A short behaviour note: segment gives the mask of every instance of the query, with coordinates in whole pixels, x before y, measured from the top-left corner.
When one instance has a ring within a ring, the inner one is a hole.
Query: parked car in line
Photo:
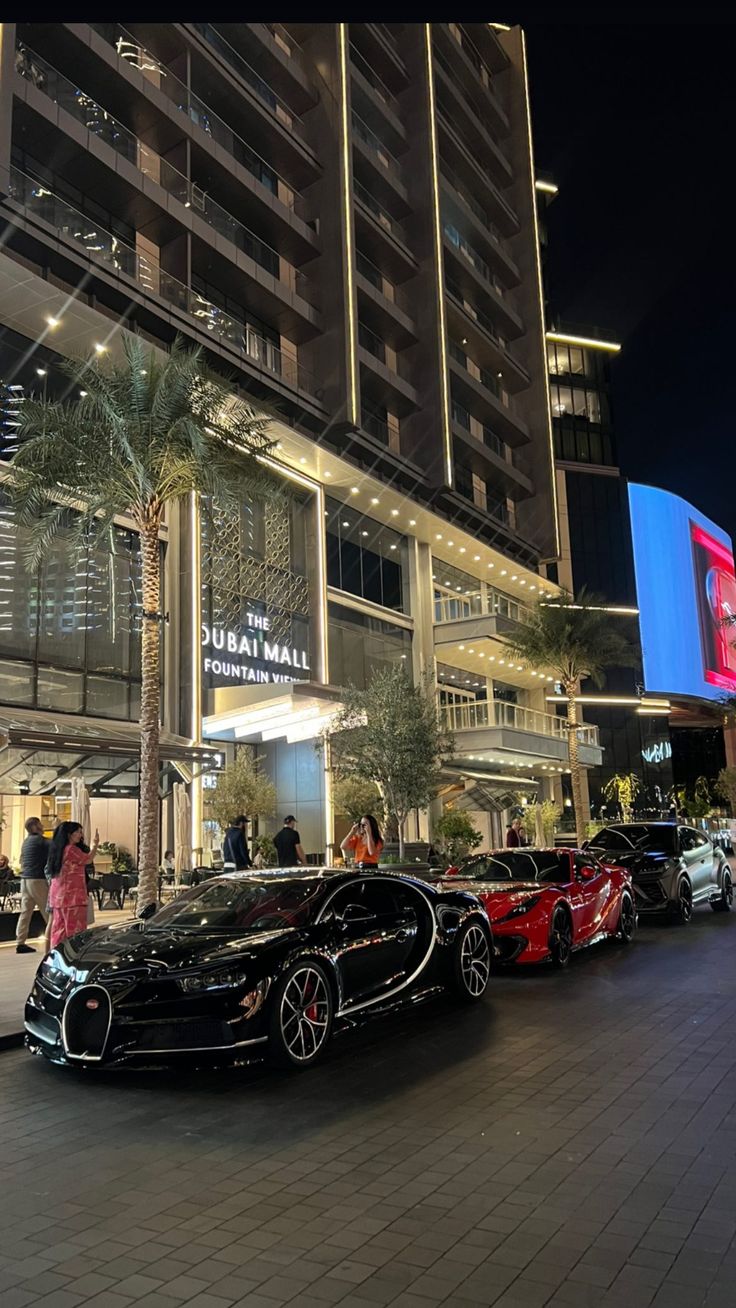
[[[494,851],[469,858],[458,867],[449,869],[440,882],[443,888],[455,885],[474,892],[486,907],[492,928],[496,956],[501,962],[525,964],[549,960],[558,968],[566,967],[573,951],[611,936],[628,943],[633,939],[637,920],[630,874],[622,869],[605,866],[592,853],[566,848],[536,849],[524,847]]]
[[[586,843],[585,849],[608,864],[616,864],[631,873],[638,912],[643,914],[670,913],[683,923],[690,922],[694,906],[709,903],[715,912],[730,912],[733,899],[732,876],[726,856],[702,830],[673,822],[622,822],[607,825]]]
[[[292,870],[233,874],[214,878],[185,892],[149,919],[77,935],[60,944],[41,962],[25,1011],[26,1043],[31,1051],[57,1063],[110,1067],[128,1064],[153,1067],[179,1059],[232,1064],[266,1053],[290,1068],[309,1067],[322,1054],[333,1029],[446,989],[462,1001],[479,1001],[487,986],[492,960],[492,932],[480,900],[458,887],[437,888],[403,875],[316,869],[299,876]]]

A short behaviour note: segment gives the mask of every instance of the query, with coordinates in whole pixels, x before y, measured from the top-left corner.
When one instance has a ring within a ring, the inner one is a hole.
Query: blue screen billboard
[[[629,484],[629,499],[646,692],[682,695],[715,700],[736,692],[736,626],[727,626],[723,621],[736,613],[736,583],[732,538],[686,501],[667,491],[639,484]]]

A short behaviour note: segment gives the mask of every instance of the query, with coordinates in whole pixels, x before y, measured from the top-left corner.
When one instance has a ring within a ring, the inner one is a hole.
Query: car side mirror
[[[581,880],[587,881],[595,877],[597,871],[592,865],[587,865],[578,869],[578,875]]]

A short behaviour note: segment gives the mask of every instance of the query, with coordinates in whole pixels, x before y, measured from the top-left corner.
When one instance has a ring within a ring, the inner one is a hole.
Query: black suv
[[[606,826],[585,844],[603,863],[621,866],[631,871],[639,914],[673,912],[682,923],[690,921],[694,905],[708,902],[714,911],[727,912],[731,909],[733,894],[730,868],[724,852],[717,848],[705,833],[695,828],[671,822],[621,822]]]

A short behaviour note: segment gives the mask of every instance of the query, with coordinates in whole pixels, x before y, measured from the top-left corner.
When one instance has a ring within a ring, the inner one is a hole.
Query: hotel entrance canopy
[[[203,737],[212,740],[231,740],[254,743],[281,740],[291,743],[316,738],[342,707],[340,689],[317,683],[300,681],[291,683],[261,684],[219,688],[209,691],[210,713],[203,719]]]
[[[19,709],[0,710],[0,792],[13,790],[32,795],[48,794],[71,773],[82,774],[91,795],[133,795],[137,794],[140,732],[138,723],[47,714]],[[162,729],[160,739],[161,774],[160,789],[162,797],[170,792],[173,782],[191,779],[220,765],[220,757],[214,749],[195,745]]]

